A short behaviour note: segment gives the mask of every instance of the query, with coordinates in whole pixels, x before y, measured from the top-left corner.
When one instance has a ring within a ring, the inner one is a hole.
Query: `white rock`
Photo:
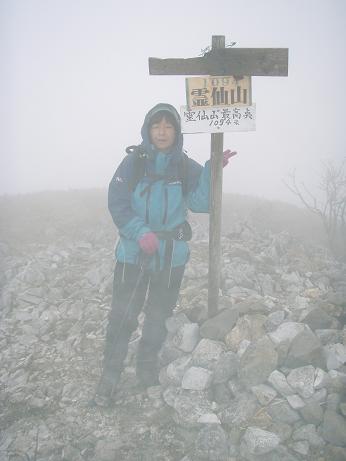
[[[165,323],[167,331],[173,334],[177,332],[182,325],[191,323],[188,318],[184,313],[180,313],[178,314],[168,318]]]
[[[270,375],[268,378],[268,382],[283,396],[293,395],[294,394],[294,390],[292,389],[288,383],[285,375],[277,370],[274,370]]]
[[[321,389],[327,386],[330,382],[330,378],[326,372],[320,368],[316,368],[315,373],[314,388],[317,389]]]
[[[277,392],[271,387],[264,384],[259,384],[261,385],[253,386],[251,389],[254,394],[259,402],[259,403],[263,405],[267,405],[277,396]]]
[[[222,424],[216,414],[212,413],[207,413],[205,414],[204,414],[199,418],[197,422],[199,423],[208,424]]]
[[[257,427],[248,427],[244,435],[242,440],[246,445],[247,450],[252,454],[259,455],[268,453],[276,448],[280,444],[280,440],[277,434],[263,430]]]
[[[304,398],[308,398],[313,396],[314,392],[314,386],[315,370],[313,366],[309,365],[308,366],[300,367],[292,370],[287,377],[288,384]]]
[[[212,378],[212,373],[211,371],[201,367],[190,367],[185,373],[182,380],[182,388],[190,390],[202,390],[206,389],[210,386]]]
[[[343,344],[337,343],[339,344],[333,344],[324,346],[324,351],[326,356],[327,368],[329,370],[335,370],[339,369],[342,365],[346,363],[346,348]]]
[[[225,347],[223,343],[214,340],[203,338],[198,344],[192,354],[193,363],[194,365],[212,369],[220,358],[221,354],[225,351]]]
[[[285,322],[280,324],[278,328],[274,331],[267,334],[274,343],[274,344],[279,345],[284,342],[288,342],[291,343],[296,336],[304,330],[304,324],[296,322]]]
[[[308,441],[302,440],[304,441],[298,441],[291,444],[290,447],[296,452],[300,454],[305,456],[308,455],[309,451],[309,445]]]
[[[287,400],[291,407],[296,410],[296,409],[300,409],[304,407],[305,405],[305,403],[299,395],[295,394],[294,395],[290,395],[286,397]]]
[[[248,347],[251,343],[251,341],[245,339],[240,342],[237,353],[238,357],[241,357],[245,352]]]
[[[198,342],[199,338],[199,327],[197,323],[192,323],[188,324],[183,324],[179,329],[173,339],[173,344],[179,349],[185,352],[192,352]]]
[[[189,356],[184,356],[177,359],[170,363],[167,367],[166,371],[166,375],[171,383],[175,385],[180,386],[183,377],[186,371],[189,367],[191,363],[191,355],[187,355]]]

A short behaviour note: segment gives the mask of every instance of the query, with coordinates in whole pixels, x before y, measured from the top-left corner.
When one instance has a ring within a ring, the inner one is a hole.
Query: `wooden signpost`
[[[210,76],[227,76],[229,81],[215,90],[209,88],[207,82],[200,88],[197,83],[191,82],[194,88],[189,90],[189,82],[187,86],[188,98],[187,109],[209,107],[218,107],[219,113],[222,108],[236,104],[251,104],[251,76],[288,76],[288,48],[270,48],[266,49],[256,48],[225,48],[225,36],[212,36],[212,43],[211,50],[201,57],[182,59],[177,58],[169,59],[149,58],[149,74],[154,75],[187,75]],[[227,121],[224,117],[212,125],[211,140],[211,183],[209,241],[208,311],[209,318],[218,313],[218,306],[221,270],[221,227],[222,193],[223,147],[223,133],[228,123],[221,124],[221,120]],[[237,131],[236,125],[231,131]],[[243,81],[237,86],[236,81]]]

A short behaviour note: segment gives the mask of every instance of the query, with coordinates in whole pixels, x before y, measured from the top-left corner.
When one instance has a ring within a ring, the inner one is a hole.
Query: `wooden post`
[[[213,316],[218,312],[218,308],[221,268],[221,232],[222,210],[222,192],[223,158],[223,133],[211,133],[211,178],[209,228],[209,264],[208,287],[208,314],[209,318]],[[225,48],[225,36],[212,36],[212,50]]]

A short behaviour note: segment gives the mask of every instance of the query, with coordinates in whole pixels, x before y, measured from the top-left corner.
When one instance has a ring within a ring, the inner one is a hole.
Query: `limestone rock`
[[[241,441],[246,445],[246,449],[252,454],[256,455],[260,455],[268,453],[273,450],[279,445],[280,441],[279,437],[274,433],[267,431],[261,429],[256,427],[248,427]]]
[[[325,440],[334,445],[339,446],[346,446],[346,419],[339,414],[333,411],[327,409],[325,412],[323,421],[322,430],[322,435]]]
[[[271,417],[276,421],[277,421],[289,424],[293,424],[301,419],[298,413],[292,409],[286,401],[278,400],[273,400],[268,408],[268,412]]]
[[[240,343],[245,339],[250,341],[254,341],[262,337],[265,333],[263,326],[266,320],[266,316],[259,314],[253,314],[251,315],[245,315],[239,318],[236,324],[232,330],[226,335],[225,340],[226,345],[232,350],[236,352],[238,349]]]
[[[307,398],[311,397],[314,393],[314,388],[315,370],[313,366],[309,365],[292,370],[287,377],[287,381],[291,388],[298,392],[303,398]]]
[[[223,343],[209,339],[203,337],[200,341],[192,353],[192,361],[195,366],[199,366],[211,369],[214,369],[217,363],[221,356],[225,351],[225,347]]]
[[[249,389],[253,386],[260,384],[266,381],[271,372],[276,369],[278,361],[278,356],[271,341],[270,341],[268,337],[264,337],[255,342],[250,344],[240,359],[239,377],[242,383]]]
[[[333,326],[335,323],[335,319],[325,312],[325,310],[319,307],[312,309],[305,317],[303,317],[302,321],[309,326],[312,330],[333,328]]]
[[[231,351],[223,352],[219,357],[218,361],[215,363],[213,381],[215,383],[222,383],[227,381],[233,377],[237,375],[238,371],[239,364],[239,360],[236,354]]]
[[[279,345],[282,343],[288,342],[291,343],[298,334],[304,330],[304,324],[302,323],[293,322],[287,321],[278,326],[278,328],[272,332],[271,331],[268,335],[275,345]]]
[[[306,326],[303,331],[296,336],[289,349],[285,362],[285,366],[292,368],[294,368],[310,364],[321,368],[325,368],[325,357],[319,340],[310,329],[310,328]]]
[[[256,386],[253,386],[251,389],[254,394],[261,405],[267,405],[277,396],[277,392],[271,387],[264,384],[260,384]]]
[[[193,456],[194,460],[199,461],[229,461],[229,446],[227,434],[219,424],[208,424],[200,430],[196,438]]]
[[[183,377],[181,385],[183,389],[196,390],[198,391],[207,389],[210,386],[212,378],[212,372],[204,368],[200,367],[190,367],[185,373]]]
[[[209,319],[203,323],[200,329],[200,333],[202,337],[211,339],[216,340],[224,340],[225,336],[230,332],[238,319],[239,313],[236,308],[229,308],[223,310],[218,314],[214,317]]]
[[[253,397],[249,394],[242,394],[232,401],[229,407],[221,411],[218,415],[222,423],[226,424],[230,426],[241,426],[243,427],[250,424],[251,420],[258,408],[258,405]]]
[[[278,370],[274,370],[269,376],[268,378],[268,382],[283,396],[293,395],[294,391],[288,383],[285,375],[279,371]]]
[[[184,352],[192,352],[199,340],[199,328],[198,324],[194,323],[187,323],[189,324],[184,324],[179,328],[174,337],[172,341],[175,347],[176,347]]]

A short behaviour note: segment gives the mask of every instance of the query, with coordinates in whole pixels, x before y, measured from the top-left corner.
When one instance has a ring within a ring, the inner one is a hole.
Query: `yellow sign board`
[[[208,108],[220,106],[245,105],[251,105],[251,76],[246,76],[237,78],[232,76],[208,76],[204,77],[196,77],[186,78],[186,90],[187,104],[188,108]]]

